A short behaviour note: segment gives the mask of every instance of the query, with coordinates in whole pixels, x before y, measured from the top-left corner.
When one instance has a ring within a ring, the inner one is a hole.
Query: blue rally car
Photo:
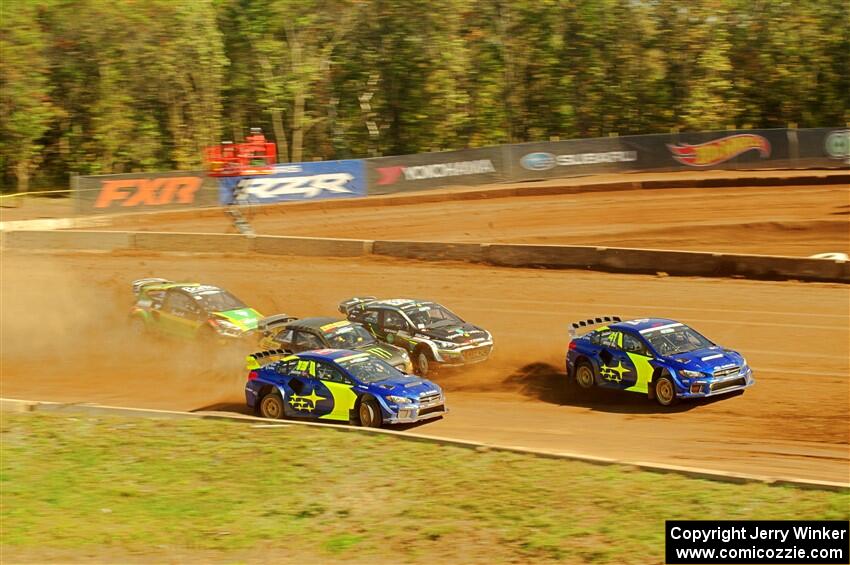
[[[752,372],[742,354],[717,345],[686,325],[669,319],[651,318],[622,321],[618,316],[594,318],[573,323],[570,332],[572,339],[568,347],[566,362],[568,383],[583,391],[595,388],[624,390],[645,394],[663,406],[671,406],[680,399],[708,397],[745,389],[755,383]],[[599,326],[581,336],[577,335],[578,329]]]
[[[442,416],[446,411],[444,396],[440,387],[431,381],[401,372],[383,360],[368,353],[337,349],[322,349],[295,354],[279,349],[249,355],[247,361],[249,373],[245,389],[247,405],[263,417],[276,419],[287,417],[349,422],[368,427],[379,427],[383,424],[411,423]]]

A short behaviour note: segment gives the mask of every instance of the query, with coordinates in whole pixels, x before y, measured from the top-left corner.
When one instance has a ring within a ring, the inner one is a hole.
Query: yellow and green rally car
[[[186,338],[201,338],[212,337],[239,338],[253,334],[262,315],[225,290],[215,286],[197,283],[175,282],[158,278],[147,278],[133,281],[132,286],[136,301],[131,310],[131,322],[138,333],[154,333]]]

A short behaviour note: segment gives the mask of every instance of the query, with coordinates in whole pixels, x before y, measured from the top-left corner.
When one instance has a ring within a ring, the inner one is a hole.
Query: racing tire
[[[665,407],[669,407],[674,405],[678,402],[679,398],[677,394],[675,385],[671,377],[667,375],[663,375],[656,380],[654,384],[654,388],[655,398],[659,405]]]
[[[383,417],[380,407],[374,398],[364,398],[361,402],[358,409],[358,414],[361,427],[367,427],[380,428],[383,422]]]
[[[574,377],[573,379],[578,389],[584,391],[589,391],[595,388],[596,384],[594,372],[590,363],[583,360],[578,363],[576,367]]]
[[[414,359],[416,374],[421,377],[426,377],[431,369],[431,363],[426,349],[418,349],[414,355]]]
[[[261,399],[259,407],[259,416],[270,419],[283,419],[284,415],[284,400],[278,392],[273,392],[266,395]]]

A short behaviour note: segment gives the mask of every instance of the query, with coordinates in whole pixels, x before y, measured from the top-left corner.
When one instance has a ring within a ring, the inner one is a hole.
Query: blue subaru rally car
[[[263,417],[276,419],[287,417],[349,422],[368,427],[379,427],[383,424],[411,423],[438,417],[446,413],[444,396],[440,387],[431,381],[401,372],[383,360],[368,353],[337,349],[323,349],[293,354],[286,350],[277,349],[248,355],[247,364],[249,374],[245,389],[247,405]],[[260,362],[275,358],[264,364]]]
[[[645,394],[663,406],[674,405],[679,399],[708,397],[742,390],[754,384],[752,372],[742,354],[717,345],[686,325],[669,319],[651,318],[622,321],[618,316],[589,319],[573,323],[570,332],[572,339],[568,347],[566,362],[568,384],[577,386],[580,391],[596,388],[624,390]],[[599,326],[583,335],[576,335],[579,328]]]

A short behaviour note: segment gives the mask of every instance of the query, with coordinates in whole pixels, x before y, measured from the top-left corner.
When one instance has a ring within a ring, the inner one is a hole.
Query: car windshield
[[[328,346],[337,349],[353,349],[362,346],[374,344],[375,340],[372,335],[361,326],[354,324],[350,324],[334,328],[323,333],[328,343]]]
[[[463,322],[458,317],[445,308],[438,304],[432,303],[423,303],[413,307],[404,309],[405,313],[410,317],[411,321],[419,327],[430,327],[438,325],[445,325]]]
[[[228,292],[221,289],[216,289],[193,293],[193,295],[202,303],[205,310],[211,312],[221,312],[246,308],[245,304]]]
[[[648,332],[644,332],[644,336],[658,353],[662,355],[674,355],[702,349],[715,345],[704,337],[692,329],[683,325],[678,326],[662,328]]]
[[[368,354],[361,354],[355,356],[344,358],[337,361],[338,364],[344,368],[350,373],[359,381],[365,383],[373,383],[393,378],[403,377],[403,373],[393,367],[384,361],[376,358]]]

